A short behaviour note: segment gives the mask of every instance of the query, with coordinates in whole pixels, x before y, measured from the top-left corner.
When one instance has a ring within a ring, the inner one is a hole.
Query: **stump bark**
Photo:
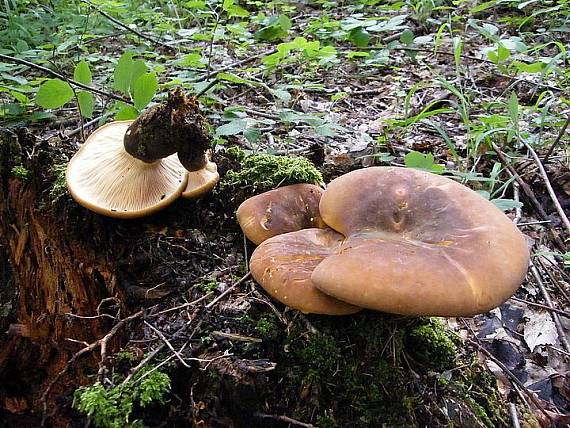
[[[94,316],[102,299],[118,294],[113,266],[105,252],[90,244],[100,231],[100,225],[84,217],[79,228],[69,223],[75,220],[63,208],[51,205],[50,190],[54,180],[53,165],[65,161],[65,147],[36,141],[25,128],[0,130],[0,384],[0,426],[3,412],[6,424],[11,418],[29,415],[40,418],[43,406],[42,395],[48,385],[66,365],[71,356],[85,346],[75,341],[91,342],[103,336],[109,328],[109,319],[98,317],[89,320],[68,315]],[[59,396],[87,379],[78,378],[87,366],[98,366],[97,355],[87,355],[76,363],[83,369],[72,368],[54,385],[47,399],[47,409],[53,408]],[[49,425],[56,426],[67,426],[64,415],[60,415]]]

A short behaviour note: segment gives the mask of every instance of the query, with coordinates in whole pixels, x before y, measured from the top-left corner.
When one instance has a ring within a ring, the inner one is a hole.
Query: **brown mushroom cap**
[[[275,236],[266,240],[258,246],[252,255],[250,265],[252,276],[272,297],[282,302],[288,306],[306,313],[316,313],[334,315],[341,315],[355,313],[362,309],[330,297],[316,289],[311,280],[311,275],[316,266],[325,258],[334,252],[343,240],[343,236],[329,229],[320,229],[312,228]]]
[[[523,236],[508,218],[499,209],[476,193],[448,178],[412,169],[387,167],[374,167],[351,172],[332,181],[320,201],[321,215],[326,224],[347,237],[335,252],[316,266],[311,278],[316,287],[335,298],[366,308],[407,315],[466,316],[485,312],[501,304],[513,294],[525,277],[529,258],[529,252]]]
[[[217,165],[209,160],[205,167],[197,171],[188,172],[188,181],[185,189],[181,196],[188,199],[197,198],[211,191],[219,181],[219,174],[217,171]]]
[[[151,214],[167,206],[180,196],[187,183],[187,172],[177,159],[176,154],[152,163],[146,163],[131,156],[124,150],[123,137],[132,121],[120,121],[106,124],[92,133],[80,149],[69,162],[66,173],[66,180],[69,191],[76,201],[87,208],[98,213],[117,218],[135,218]]]
[[[273,236],[306,228],[321,228],[325,226],[319,213],[319,202],[324,191],[318,186],[311,184],[294,184],[269,191],[248,199],[241,204],[236,213],[238,222],[248,239],[257,244]]]

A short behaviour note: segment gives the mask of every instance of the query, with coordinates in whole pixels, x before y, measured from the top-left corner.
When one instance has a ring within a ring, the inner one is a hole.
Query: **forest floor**
[[[108,274],[101,273],[101,304],[82,314],[59,308],[55,316],[105,334],[66,338],[67,363],[54,372],[20,373],[18,357],[0,354],[0,426],[83,426],[87,418],[97,427],[143,426],[294,426],[566,426],[570,421],[570,284],[568,243],[570,232],[569,87],[570,4],[566,2],[501,0],[483,2],[437,0],[316,2],[68,0],[45,2],[7,0],[0,15],[0,123],[3,133],[17,136],[21,143],[17,157],[5,147],[9,138],[0,139],[0,169],[5,199],[13,189],[35,187],[39,196],[32,209],[52,217],[73,242],[105,257]],[[404,166],[444,174],[477,191],[504,210],[526,236],[532,257],[528,275],[514,297],[493,311],[470,318],[424,318],[396,316],[368,311],[341,317],[302,314],[270,299],[248,275],[248,257],[255,247],[244,238],[235,220],[235,209],[245,198],[290,181],[243,169],[241,153],[307,157],[319,168],[326,183],[349,170],[376,165]],[[74,202],[62,182],[65,165],[89,133],[105,122],[135,118],[149,103],[163,101],[169,89],[179,86],[198,96],[211,126],[221,181],[213,193],[197,201],[180,200],[154,216],[139,220],[114,220],[94,214]],[[15,288],[17,260],[7,234],[0,237],[0,322],[2,341],[22,333]],[[243,172],[239,181],[227,171]]]

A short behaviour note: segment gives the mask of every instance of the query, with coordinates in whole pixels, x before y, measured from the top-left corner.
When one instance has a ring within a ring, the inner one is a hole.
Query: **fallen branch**
[[[68,82],[69,83],[75,86],[97,94],[103,96],[127,103],[128,104],[134,104],[133,101],[127,99],[117,95],[89,86],[68,78],[67,77],[48,68],[28,61],[23,59],[17,58],[2,54],[0,54],[0,59],[2,60],[27,66],[43,72],[52,76]]]
[[[107,346],[109,342],[124,325],[131,321],[141,317],[143,315],[143,311],[141,310],[117,322],[104,337],[89,344],[79,351],[74,354],[64,367],[52,380],[42,394],[40,400],[43,407],[43,411],[42,426],[44,426],[47,419],[47,398],[52,388],[66,372],[70,369],[74,362],[84,355],[95,350],[95,349],[100,348],[100,354],[101,356],[99,366],[98,376],[102,376],[105,369],[105,363],[107,351]]]

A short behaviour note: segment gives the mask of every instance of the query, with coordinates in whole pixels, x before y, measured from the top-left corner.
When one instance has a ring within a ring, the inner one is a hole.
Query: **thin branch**
[[[130,104],[134,104],[132,101],[117,95],[89,86],[68,78],[63,75],[52,70],[48,68],[28,61],[23,59],[17,58],[2,54],[0,54],[0,59],[3,60],[27,66],[36,69],[52,76],[68,82],[73,85],[105,97],[110,98]]]
[[[552,301],[548,292],[536,267],[531,259],[529,263],[530,269],[544,297],[548,307],[554,310]],[[551,316],[558,332],[559,338],[561,343],[566,351],[570,353],[570,343],[569,343],[557,312],[552,311]]]
[[[145,320],[144,322],[150,329],[156,333],[159,337],[166,345],[172,352],[177,358],[185,367],[190,368],[190,364],[189,366],[180,355],[174,348],[173,346],[163,333]]]
[[[211,302],[207,305],[205,306],[206,310],[211,308],[215,305],[228,294],[230,293],[242,283],[250,277],[251,273],[252,272],[249,272],[245,275]]]
[[[134,29],[120,21],[101,9],[88,0],[80,0],[86,3],[93,8],[100,14],[116,25],[136,35],[141,38],[150,42],[156,45],[159,45],[167,48],[171,50],[175,48],[165,43],[151,37]]]
[[[550,147],[547,153],[543,159],[543,163],[547,163],[549,159],[553,152],[560,142],[562,138],[565,134],[567,129],[570,124],[570,113],[569,113],[566,120],[559,133],[557,137],[553,143]]]
[[[78,360],[82,356],[99,348],[101,356],[98,375],[102,375],[104,368],[104,363],[106,359],[106,352],[108,343],[125,324],[144,315],[142,310],[141,310],[117,322],[104,337],[89,344],[82,349],[75,353],[62,369],[51,381],[42,394],[40,400],[43,406],[43,413],[42,426],[46,425],[45,424],[47,413],[47,398],[52,388],[66,372],[70,369],[74,362]]]
[[[538,155],[532,147],[523,139],[520,139],[530,153],[534,159],[539,169],[548,192],[555,206],[557,211],[565,226],[568,232],[570,233],[570,221],[566,215],[564,210],[561,205],[553,189],[543,164]]]
[[[509,300],[526,304],[527,305],[536,307],[547,310],[548,311],[556,313],[567,318],[570,318],[570,313],[560,309],[537,303],[522,299],[513,296]]]

